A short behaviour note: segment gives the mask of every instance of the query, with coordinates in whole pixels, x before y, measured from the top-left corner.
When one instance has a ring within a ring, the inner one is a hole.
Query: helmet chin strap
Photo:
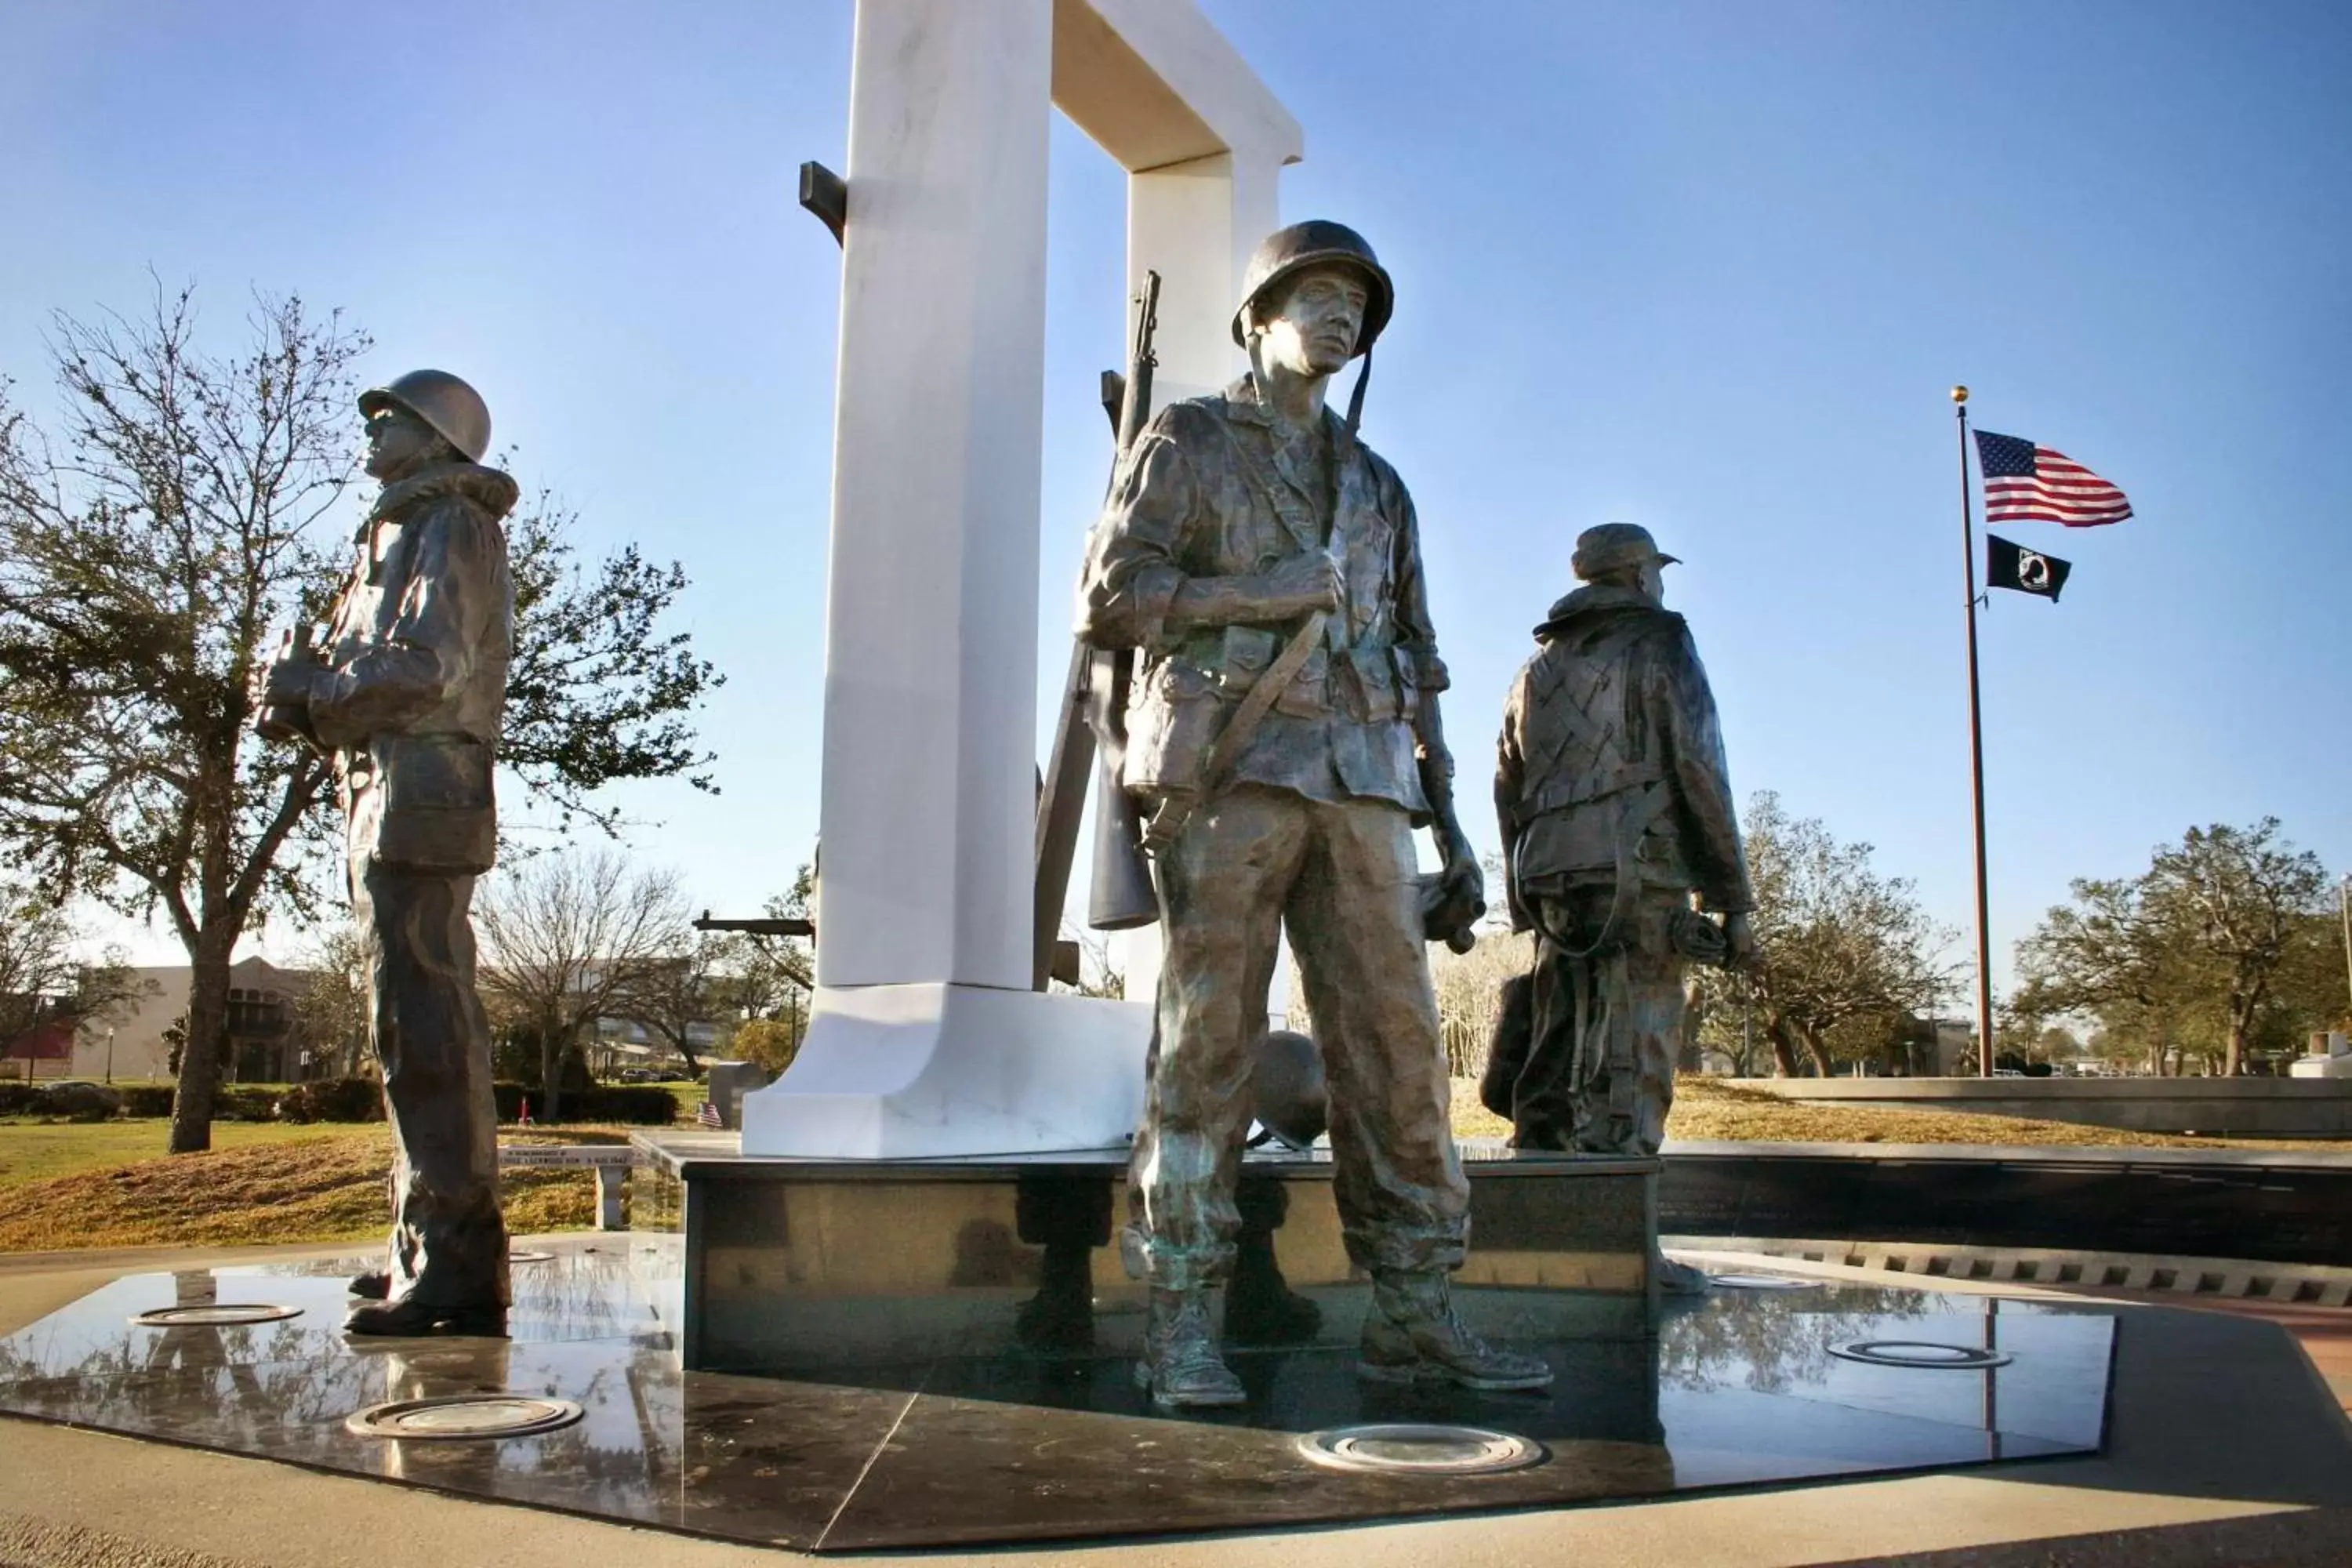
[[[1367,346],[1362,356],[1363,363],[1350,394],[1345,421],[1345,427],[1351,444],[1360,426],[1361,415],[1372,364],[1372,348]]]
[[[1344,425],[1346,444],[1351,448],[1360,427],[1362,412],[1372,366],[1373,348],[1366,347],[1358,376],[1349,394]],[[1260,356],[1260,346],[1265,335],[1262,330],[1249,333],[1246,351],[1250,363],[1250,381],[1258,396],[1265,397],[1265,374]]]

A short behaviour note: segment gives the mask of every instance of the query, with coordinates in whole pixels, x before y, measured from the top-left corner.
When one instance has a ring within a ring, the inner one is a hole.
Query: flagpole
[[[1977,1003],[1979,1076],[1990,1078],[1993,1068],[1992,1009],[1983,761],[1977,628],[1977,589],[1974,570],[1973,521],[1969,480],[1967,387],[1960,384],[1950,391],[1958,419],[1959,490],[1963,522],[1963,563],[1967,588],[1966,613],[1977,928]]]

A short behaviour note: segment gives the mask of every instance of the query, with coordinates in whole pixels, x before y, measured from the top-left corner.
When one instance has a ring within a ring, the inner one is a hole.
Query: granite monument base
[[[740,1157],[723,1137],[668,1131],[638,1133],[640,1224],[683,1235],[683,1361],[688,1369],[824,1379],[846,1374],[895,1386],[1012,1355],[1033,1359],[1133,1358],[1140,1350],[1144,1290],[1123,1268],[1118,1239],[1126,1203],[1124,1150],[972,1160],[847,1162]],[[1654,1331],[1660,1300],[1651,1265],[1659,1163],[1517,1154],[1495,1145],[1465,1148],[1472,1194],[1472,1247],[1454,1294],[1465,1321],[1487,1338],[1502,1341],[1642,1341]],[[1349,1351],[1357,1341],[1370,1287],[1343,1247],[1328,1157],[1252,1152],[1244,1161],[1237,1201],[1243,1222],[1233,1278],[1222,1292],[1224,1341],[1237,1353]]]

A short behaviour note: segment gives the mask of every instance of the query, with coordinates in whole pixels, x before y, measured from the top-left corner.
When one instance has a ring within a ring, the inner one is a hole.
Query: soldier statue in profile
[[[1510,986],[1481,1093],[1489,1109],[1512,1120],[1517,1148],[1653,1156],[1662,1143],[1685,1017],[1684,968],[1690,960],[1739,965],[1753,958],[1752,902],[1711,690],[1685,620],[1663,607],[1663,568],[1676,560],[1660,552],[1646,529],[1611,522],[1580,535],[1571,565],[1584,584],[1559,601],[1535,632],[1539,649],[1522,668],[1506,705],[1496,786],[1514,929],[1535,933],[1533,972]],[[1703,1289],[1703,1276],[1658,1258],[1668,1289]]]
[[[1339,224],[1312,221],[1277,231],[1255,252],[1232,325],[1250,372],[1221,393],[1163,407],[1128,452],[1088,551],[1081,631],[1097,647],[1138,649],[1121,780],[1148,822],[1166,940],[1144,1119],[1134,1141],[1124,1250],[1149,1287],[1147,1348],[1138,1376],[1164,1405],[1221,1405],[1244,1398],[1212,1330],[1207,1291],[1231,1276],[1242,1222],[1235,1190],[1250,1113],[1250,1054],[1266,1027],[1265,1004],[1280,933],[1286,926],[1321,1038],[1338,1203],[1348,1254],[1373,1280],[1359,1367],[1365,1378],[1497,1389],[1542,1387],[1552,1376],[1544,1361],[1486,1346],[1455,1316],[1448,1279],[1464,1259],[1469,1194],[1449,1129],[1449,1088],[1424,940],[1454,936],[1484,909],[1476,856],[1456,820],[1437,699],[1448,682],[1429,618],[1414,508],[1396,471],[1355,439],[1362,386],[1345,421],[1323,406],[1328,379],[1370,348],[1392,313],[1392,281],[1361,236]],[[1412,829],[1433,824],[1445,869],[1428,889],[1417,879]]]
[[[503,523],[519,493],[509,476],[481,465],[491,428],[483,399],[457,376],[426,369],[362,394],[370,473],[383,487],[356,537],[356,558],[317,652],[299,637],[257,676],[257,727],[267,739],[305,741],[332,759],[345,819],[348,891],[367,948],[371,1042],[379,1064],[394,1144],[394,1221],[384,1268],[358,1276],[347,1330],[370,1334],[502,1333],[509,1296],[506,1233],[499,1205],[488,1022],[476,991],[470,904],[476,877],[492,866],[497,837],[492,778],[511,646],[512,595]]]

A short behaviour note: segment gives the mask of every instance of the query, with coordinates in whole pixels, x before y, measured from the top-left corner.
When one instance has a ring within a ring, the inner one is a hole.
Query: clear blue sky
[[[1418,497],[1439,629],[1458,682],[1448,718],[1475,803],[1503,691],[1583,525],[1638,520],[1687,563],[1668,578],[1712,670],[1738,790],[1774,789],[1905,876],[1955,925],[1969,915],[1969,811],[1951,382],[1970,384],[1981,425],[2057,447],[2126,487],[2140,515],[2116,529],[2014,531],[2076,563],[2063,605],[2000,595],[1983,623],[1995,942],[2000,957],[2075,875],[2127,874],[2190,824],[2274,815],[2337,868],[2352,864],[2342,605],[2352,574],[2347,348],[2352,348],[2352,12],[2339,4],[1491,4],[1202,1],[1307,130],[1307,160],[1284,176],[1285,216],[1341,217],[1373,238],[1401,288],[1365,428]],[[138,305],[147,269],[194,282],[224,329],[257,284],[344,309],[378,338],[371,373],[441,364],[484,388],[526,484],[551,483],[579,509],[592,547],[634,540],[693,574],[684,616],[730,679],[703,720],[726,793],[709,802],[671,784],[630,791],[637,852],[682,869],[698,904],[743,910],[785,887],[816,830],[815,756],[838,257],[792,198],[800,159],[844,166],[850,5],[420,4],[373,16],[290,3],[205,7],[85,0],[0,12],[0,366],[41,405],[45,312]],[[1068,588],[1108,457],[1093,378],[1120,356],[1121,178],[1065,124],[1054,140],[1041,669],[1059,676]]]

